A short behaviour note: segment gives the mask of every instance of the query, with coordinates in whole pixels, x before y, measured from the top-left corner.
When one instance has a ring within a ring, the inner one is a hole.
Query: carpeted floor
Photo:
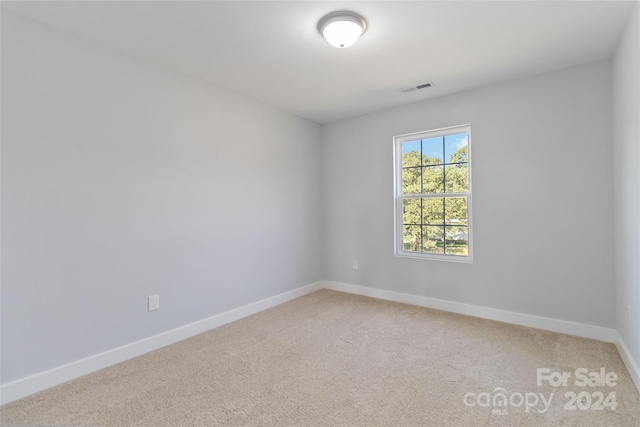
[[[161,426],[272,425],[321,426],[346,425],[369,426],[640,426],[640,397],[616,350],[612,344],[327,290],[322,290],[255,315],[0,407],[3,426]],[[537,384],[537,368],[548,368],[551,382],[568,371],[567,385],[550,386],[548,378]],[[593,383],[600,380],[603,367],[610,385],[581,386],[583,376]]]

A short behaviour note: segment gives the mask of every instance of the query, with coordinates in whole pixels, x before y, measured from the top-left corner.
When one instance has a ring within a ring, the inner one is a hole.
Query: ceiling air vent
[[[401,92],[405,93],[412,92],[416,90],[432,87],[434,83],[429,82],[422,84],[400,89]]]

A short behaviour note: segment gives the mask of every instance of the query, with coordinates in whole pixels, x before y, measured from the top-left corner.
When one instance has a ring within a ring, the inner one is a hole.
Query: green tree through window
[[[395,217],[401,221],[398,231],[397,254],[429,255],[461,257],[470,257],[470,229],[469,216],[470,208],[469,130],[466,126],[396,138],[396,152],[400,155],[396,167],[397,192],[398,213]]]

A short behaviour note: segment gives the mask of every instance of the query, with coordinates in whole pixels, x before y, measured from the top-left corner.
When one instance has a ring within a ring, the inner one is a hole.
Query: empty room
[[[353,1],[1,1],[1,147],[0,425],[5,426],[640,426],[640,4],[636,1]]]

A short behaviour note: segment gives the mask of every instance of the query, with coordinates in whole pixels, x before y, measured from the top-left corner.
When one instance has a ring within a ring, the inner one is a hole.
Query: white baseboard
[[[321,289],[328,289],[441,310],[524,326],[615,343],[622,358],[636,385],[640,391],[640,371],[619,334],[613,329],[548,318],[461,303],[338,282],[320,281],[253,303],[132,343],[2,385],[0,389],[0,402],[4,404],[121,362],[251,315]]]
[[[624,341],[617,330],[616,333],[617,338],[616,342],[616,346],[619,353],[635,385],[640,393],[640,369],[634,360],[629,350]]]
[[[543,317],[449,301],[379,289],[337,282],[321,281],[322,288],[414,305],[504,322],[524,326],[614,343],[636,387],[640,393],[640,369],[636,363],[618,331],[614,329]]]
[[[169,331],[67,364],[5,384],[0,387],[0,402],[4,404],[93,372],[182,340],[223,325],[259,312],[313,292],[322,288],[322,282],[317,282],[296,289],[237,308]]]
[[[398,302],[430,308],[519,325],[603,341],[615,343],[617,331],[614,329],[531,315],[497,309],[438,299],[355,285],[328,281],[322,282],[323,288]]]

